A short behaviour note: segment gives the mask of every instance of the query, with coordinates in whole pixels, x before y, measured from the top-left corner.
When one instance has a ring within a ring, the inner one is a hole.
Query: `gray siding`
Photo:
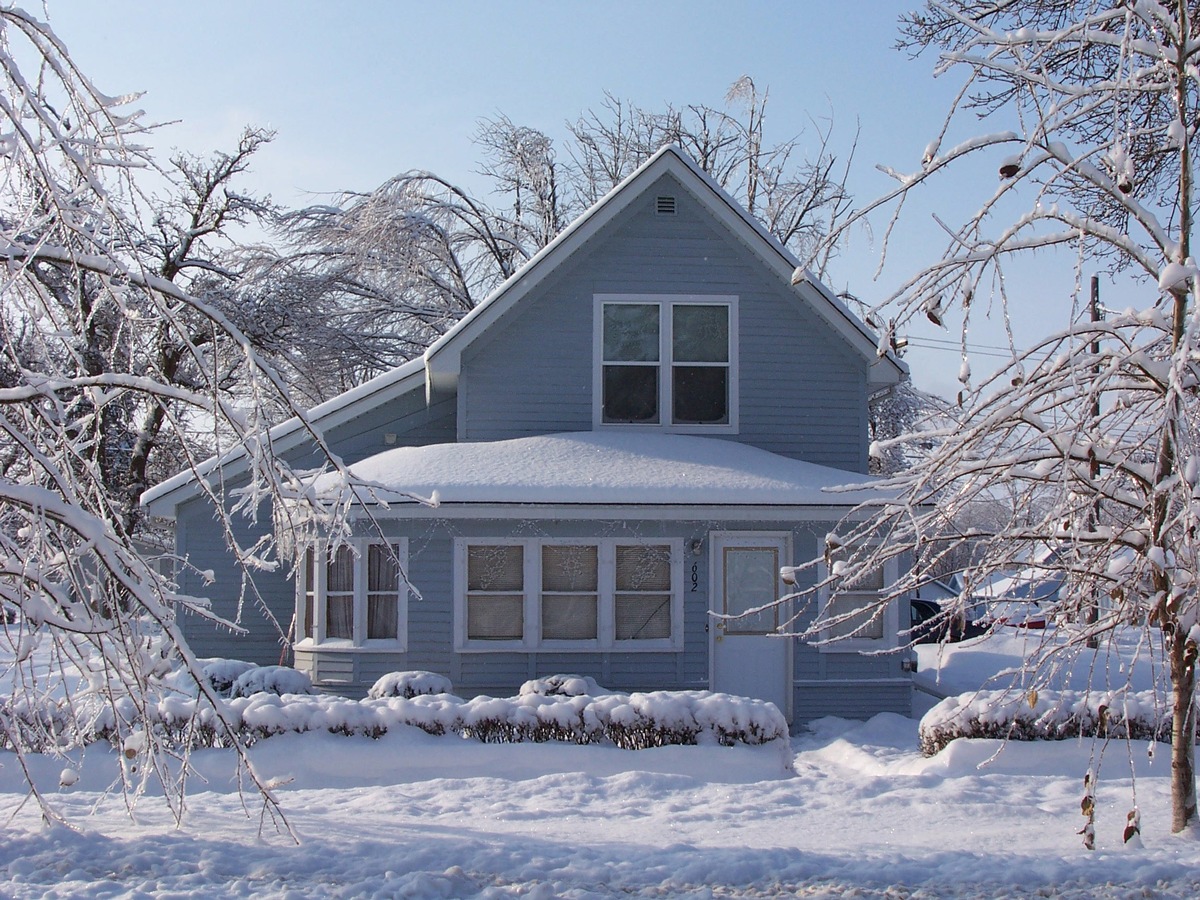
[[[867,438],[867,369],[865,361],[819,317],[763,267],[763,263],[708,214],[674,179],[666,176],[619,217],[576,258],[562,263],[551,277],[464,353],[459,391],[463,440],[491,440],[562,431],[592,430],[594,294],[600,293],[695,294],[733,294],[739,296],[739,435],[727,436],[780,454],[855,471],[865,471]],[[677,215],[660,217],[653,210],[657,193],[677,196]]]
[[[253,586],[243,585],[243,575],[227,547],[225,537],[207,498],[194,498],[177,508],[176,551],[190,563],[181,569],[179,580],[183,592],[210,599],[215,614],[250,630],[250,635],[241,635],[190,614],[181,619],[184,633],[196,655],[203,657],[221,656],[248,660],[262,665],[292,662],[284,646],[284,635],[290,628],[294,607],[294,586],[285,567],[274,573],[254,573]],[[424,445],[455,440],[454,403],[446,400],[426,408],[423,390],[415,390],[390,405],[385,405],[324,433],[329,446],[349,464],[385,449],[384,434],[397,434],[397,444]],[[244,547],[271,522],[269,511],[262,512],[259,526],[239,517],[233,521],[236,533]],[[300,466],[320,464],[317,456],[301,451],[285,454],[290,463]],[[210,585],[199,573],[209,570],[215,575]],[[232,481],[230,488],[245,483],[243,479]],[[357,672],[350,681],[359,682]]]
[[[294,605],[293,585],[286,571],[254,573],[253,586],[244,581],[244,574],[227,548],[224,532],[206,499],[197,498],[182,505],[177,512],[176,535],[178,553],[188,561],[179,571],[178,582],[183,593],[209,599],[213,614],[248,630],[250,634],[240,634],[195,615],[184,615],[179,622],[192,650],[198,657],[227,657],[249,660],[261,665],[291,662],[284,654],[283,634],[290,626]],[[246,519],[236,518],[233,522],[236,536],[243,546],[252,543],[257,530]],[[211,572],[211,584],[204,576]]]

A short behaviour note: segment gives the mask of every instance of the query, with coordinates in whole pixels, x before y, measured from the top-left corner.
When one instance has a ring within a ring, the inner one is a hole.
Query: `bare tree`
[[[932,0],[902,20],[900,45],[914,52],[937,51],[939,74],[963,73],[964,85],[917,171],[895,172],[897,187],[857,216],[890,207],[893,224],[908,193],[973,160],[989,160],[1000,179],[964,224],[950,228],[943,256],[916,274],[889,299],[886,318],[900,324],[919,316],[939,321],[961,316],[964,330],[988,306],[1015,317],[1002,286],[1006,266],[1033,251],[1064,247],[1077,268],[1098,258],[1142,278],[1144,305],[1093,322],[1077,290],[1053,321],[1053,297],[1041,306],[1050,331],[993,376],[976,382],[964,355],[961,422],[940,432],[940,448],[910,471],[887,481],[896,497],[873,505],[869,521],[846,525],[833,540],[857,549],[822,585],[837,592],[881,559],[916,551],[937,561],[971,542],[980,548],[962,574],[969,586],[1035,557],[1035,546],[1059,548],[1042,566],[1065,579],[1055,615],[1076,624],[1063,653],[1077,653],[1120,628],[1140,626],[1161,636],[1171,682],[1173,830],[1181,831],[1196,821],[1195,749],[1198,604],[1200,447],[1197,443],[1198,327],[1196,266],[1192,259],[1194,153],[1200,109],[1200,3],[1138,3]],[[963,512],[972,502],[995,500],[1002,493],[1012,500],[1009,517],[963,527]],[[963,116],[998,122],[997,129],[944,149],[941,140]],[[884,592],[885,601],[914,588],[921,574],[913,571]],[[1052,663],[1049,644],[1029,665],[1035,675]],[[1024,202],[1025,213],[1010,218],[1001,212],[1012,202]],[[949,615],[962,614],[966,593]]]
[[[728,89],[723,110],[698,103],[653,112],[607,94],[599,110],[589,110],[568,126],[572,138],[566,149],[572,161],[570,180],[585,206],[596,201],[665,143],[674,143],[687,151],[710,176],[736,199],[807,266],[822,276],[839,242],[825,239],[850,210],[851,200],[846,183],[857,139],[843,158],[834,152],[832,122],[812,122],[816,149],[802,150],[803,133],[776,143],[768,143],[766,126],[769,89],[760,90],[750,76],[742,76]]]

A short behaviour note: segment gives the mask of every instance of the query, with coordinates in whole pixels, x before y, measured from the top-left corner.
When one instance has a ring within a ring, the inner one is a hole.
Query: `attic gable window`
[[[692,295],[603,295],[597,296],[596,425],[656,426],[670,431],[733,431],[736,424],[736,297]]]

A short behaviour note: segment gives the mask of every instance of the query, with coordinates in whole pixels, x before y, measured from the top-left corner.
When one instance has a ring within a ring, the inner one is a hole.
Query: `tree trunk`
[[[1172,831],[1176,833],[1183,831],[1196,821],[1197,807],[1195,756],[1196,722],[1194,705],[1196,646],[1190,635],[1176,633],[1170,636],[1170,668],[1173,690],[1171,778],[1173,818]]]

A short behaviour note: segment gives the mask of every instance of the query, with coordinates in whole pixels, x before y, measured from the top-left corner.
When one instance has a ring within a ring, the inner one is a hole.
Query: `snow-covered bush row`
[[[453,688],[450,680],[444,676],[426,671],[415,670],[389,673],[377,680],[368,692],[368,699],[379,699],[389,697],[398,697],[411,698],[420,695],[445,694],[452,693]]]
[[[921,751],[927,756],[935,755],[957,737],[992,738],[1024,741],[1059,740],[1082,737],[1126,738],[1169,742],[1171,735],[1171,710],[1154,690],[1137,692],[1071,691],[1042,692],[979,691],[946,698],[924,715],[919,726]]]
[[[511,698],[478,697],[467,701],[449,694],[386,697],[356,701],[320,696],[257,694],[249,698],[234,698],[226,705],[230,718],[239,723],[240,734],[249,740],[290,731],[325,730],[336,733],[378,736],[399,725],[411,725],[435,735],[451,733],[489,743],[563,741],[583,744],[604,743],[627,749],[705,742],[761,744],[787,735],[787,725],[777,708],[765,702],[704,691],[665,692],[558,696],[528,693]],[[189,702],[171,710],[160,708],[164,726],[182,727],[195,708]]]
[[[454,734],[488,743],[560,741],[583,744],[606,744],[625,749],[704,743],[757,745],[788,736],[786,720],[772,703],[706,691],[664,692],[649,693],[553,696],[531,692],[510,698],[477,697],[468,701],[450,694],[399,696],[357,701],[321,695],[258,693],[221,702],[221,712],[235,735],[245,743],[288,732],[326,731],[339,734],[378,737],[397,726],[415,726],[433,735]],[[170,743],[194,748],[229,746],[232,736],[207,701],[183,695],[164,699],[146,711],[153,727]],[[20,732],[29,750],[48,751],[99,740],[120,741],[129,728],[116,729],[112,708],[101,707],[87,725],[71,720],[67,709],[49,708],[32,717],[31,726]],[[132,706],[118,712],[125,723],[136,719]],[[12,717],[7,709],[0,708],[0,715]]]

